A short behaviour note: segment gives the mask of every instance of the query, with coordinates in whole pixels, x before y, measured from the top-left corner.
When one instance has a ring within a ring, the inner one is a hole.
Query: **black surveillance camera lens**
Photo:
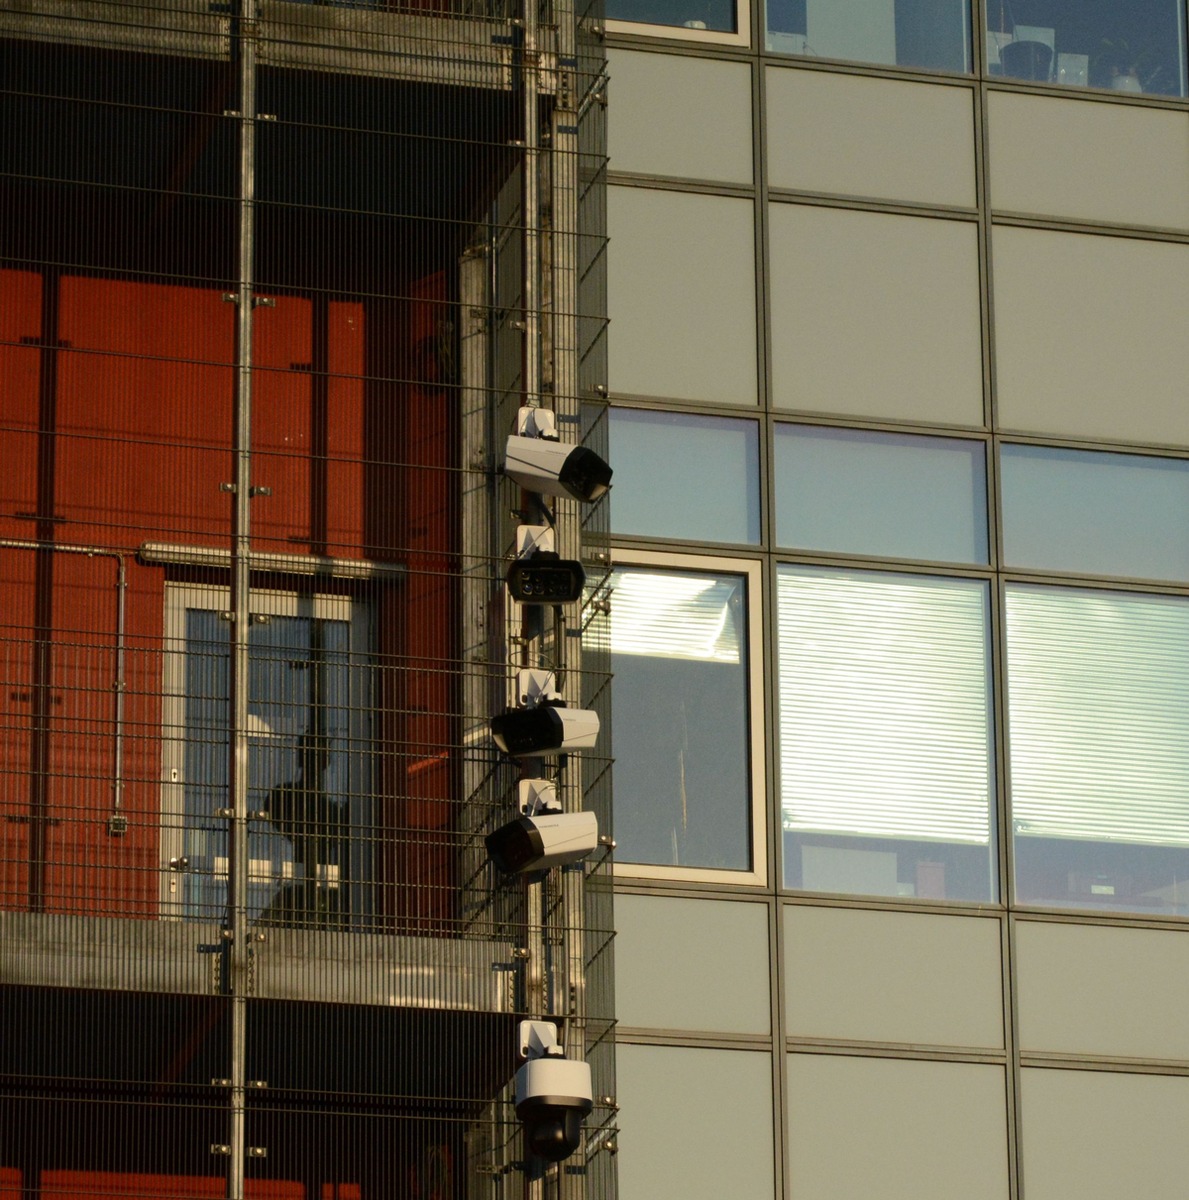
[[[597,454],[585,447],[578,446],[569,454],[558,474],[558,482],[576,499],[589,502],[596,500],[608,491],[613,472],[610,466]]]
[[[540,858],[545,849],[539,831],[534,823],[526,817],[521,817],[503,826],[486,837],[485,843],[489,856],[499,871],[511,874],[523,870],[527,865]]]
[[[494,740],[501,750],[513,757],[525,757],[558,749],[564,739],[564,726],[554,707],[545,705],[531,709],[513,709],[492,718],[490,727]]]

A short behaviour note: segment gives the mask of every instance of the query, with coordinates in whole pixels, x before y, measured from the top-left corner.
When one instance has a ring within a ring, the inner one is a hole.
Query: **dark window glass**
[[[1185,95],[1182,6],[1174,0],[993,0],[988,5],[987,57],[989,73],[1034,82],[1106,88],[1133,93]]]
[[[638,23],[731,33],[738,32],[736,0],[608,0],[606,7],[606,18]]]

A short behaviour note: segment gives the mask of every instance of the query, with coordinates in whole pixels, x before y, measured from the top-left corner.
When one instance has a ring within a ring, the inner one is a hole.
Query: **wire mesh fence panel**
[[[545,772],[571,810],[591,808],[610,837],[608,757],[524,762],[498,750],[489,728],[527,666],[551,673],[570,705],[587,704],[609,725],[598,599],[547,610],[515,604],[503,582],[522,522],[539,518],[605,578],[606,509],[531,497],[500,470],[521,407],[554,407],[564,437],[605,453],[601,10],[548,0],[402,0],[350,3],[38,0],[0,10],[0,111],[8,136],[0,165],[0,906],[0,1129],[0,1197],[323,1200],[527,1195],[531,1173],[512,1099],[519,1018],[554,1019],[571,1056],[591,1055],[601,1096],[612,1094],[609,858],[605,845],[580,866],[523,876],[496,871],[484,838],[516,817],[520,778]],[[606,1145],[614,1110],[600,1100],[571,1172],[614,1194]],[[539,1174],[560,1195],[562,1172]]]

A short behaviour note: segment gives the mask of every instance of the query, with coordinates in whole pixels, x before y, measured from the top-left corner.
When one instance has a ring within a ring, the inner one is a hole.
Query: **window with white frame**
[[[249,683],[249,810],[258,814],[249,832],[249,908],[251,918],[259,924],[339,929],[368,927],[373,913],[376,848],[372,741],[373,675],[366,608],[348,597],[256,591],[252,594]],[[170,584],[166,593],[162,871],[164,915],[212,922],[222,920],[227,899],[229,860],[228,821],[216,813],[229,805],[228,780],[230,645],[226,588]]]
[[[760,686],[751,633],[759,628],[759,567],[739,560],[618,551],[611,579],[611,651],[614,724],[616,872],[620,875],[752,883],[763,880],[762,808],[764,799]]]

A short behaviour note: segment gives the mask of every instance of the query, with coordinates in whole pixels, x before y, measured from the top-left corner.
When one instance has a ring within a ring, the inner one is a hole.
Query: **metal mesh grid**
[[[607,564],[605,506],[557,502],[558,540],[587,562],[591,597],[524,640],[502,584],[524,495],[500,474],[503,440],[525,401],[555,408],[565,437],[606,453],[601,8],[506,0],[339,4],[4,0],[0,5],[0,104],[10,136],[0,161],[0,715],[0,1000],[7,1022],[0,1058],[0,1196],[364,1200],[378,1196],[614,1195],[609,854],[530,884],[496,875],[481,839],[512,816],[519,767],[494,749],[486,727],[524,662],[555,668],[568,696],[609,718],[599,585]],[[519,1015],[555,1017],[571,1054],[592,1061],[597,1102],[582,1149],[563,1169],[529,1169],[510,1092]],[[610,836],[609,761],[598,752],[550,764],[568,808],[592,807]]]

